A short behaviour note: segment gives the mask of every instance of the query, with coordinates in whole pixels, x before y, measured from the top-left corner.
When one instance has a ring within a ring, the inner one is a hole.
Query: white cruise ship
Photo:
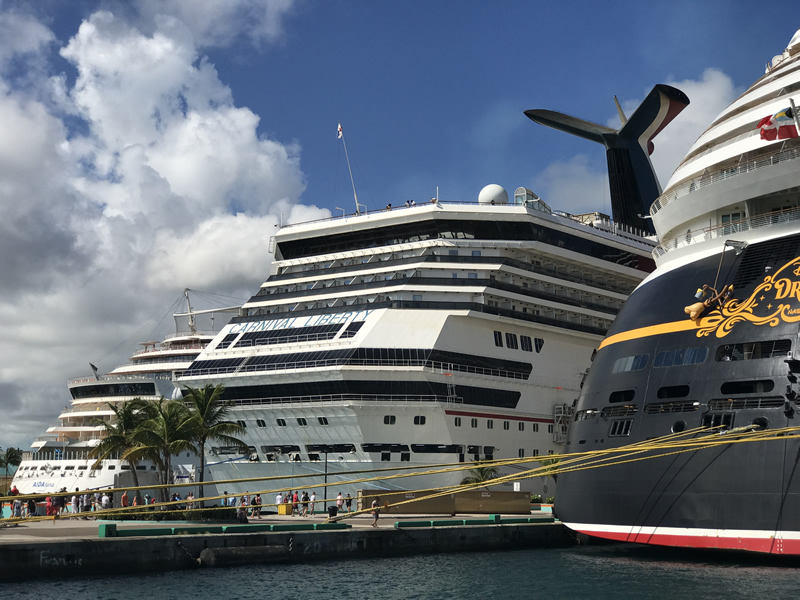
[[[96,371],[93,375],[71,379],[67,384],[73,401],[58,417],[59,422],[48,428],[46,434],[35,439],[31,451],[26,452],[12,482],[22,494],[54,492],[63,489],[100,489],[133,485],[129,464],[116,459],[103,460],[96,468],[92,468],[95,462],[88,454],[104,434],[104,429],[96,420],[112,421],[114,414],[109,405],[118,405],[135,398],[157,401],[162,397],[171,398],[176,396],[176,389],[172,382],[174,373],[188,367],[213,338],[219,327],[205,331],[198,330],[196,316],[229,312],[234,309],[214,309],[210,311],[194,311],[190,305],[188,290],[184,290],[186,311],[175,315],[177,331],[160,342],[143,342],[127,363],[116,367],[106,375],[99,375]],[[194,466],[199,462],[196,456],[187,454],[173,459],[173,474],[177,482],[192,480]],[[138,462],[140,486],[158,482],[156,468],[150,461]]]
[[[246,449],[209,444],[206,477],[207,481],[283,476],[282,486],[321,491],[326,480],[328,497],[364,489],[385,491],[436,488],[460,483],[466,472],[388,479],[392,469],[424,469],[427,465],[549,455],[562,450],[571,410],[592,355],[629,294],[653,267],[653,242],[635,230],[615,224],[602,214],[574,216],[553,211],[529,189],[518,188],[510,202],[504,188],[489,184],[474,203],[432,202],[283,227],[271,242],[274,257],[269,278],[188,369],[175,380],[178,386],[226,385],[224,396],[235,404],[234,417],[245,429]],[[521,488],[552,496],[553,479],[526,479]],[[370,469],[388,469],[373,481],[351,485],[340,484]],[[255,489],[257,483],[224,484],[233,494]],[[315,479],[294,479],[302,475],[315,475]]]

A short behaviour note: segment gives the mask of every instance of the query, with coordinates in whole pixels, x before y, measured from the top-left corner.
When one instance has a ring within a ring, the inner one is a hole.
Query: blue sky
[[[371,209],[439,195],[443,200],[474,201],[483,185],[529,186],[557,210],[610,212],[602,147],[532,124],[522,111],[546,107],[617,127],[614,94],[629,113],[656,83],[669,83],[686,91],[693,103],[656,139],[653,160],[663,184],[698,134],[732,99],[763,74],[765,62],[783,50],[800,23],[764,15],[763,8],[751,2],[569,2],[438,0],[254,0],[0,1],[0,274],[0,393],[7,422],[0,444],[27,447],[68,402],[65,379],[86,374],[89,360],[105,371],[125,360],[139,342],[165,333],[142,329],[167,311],[185,286],[245,300],[267,276],[270,259],[266,246],[277,222],[316,219],[354,206],[342,144],[336,137],[337,122],[342,121],[360,201]],[[791,15],[795,2],[771,2],[769,15]]]

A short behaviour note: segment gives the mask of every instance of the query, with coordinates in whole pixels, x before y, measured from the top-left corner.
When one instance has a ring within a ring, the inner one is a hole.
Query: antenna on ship
[[[351,185],[353,190],[355,203],[356,207],[356,214],[360,214],[359,204],[353,178],[345,141],[343,133],[343,129],[341,123],[342,122],[338,122],[337,138],[342,140],[343,144],[350,177],[351,181]]]

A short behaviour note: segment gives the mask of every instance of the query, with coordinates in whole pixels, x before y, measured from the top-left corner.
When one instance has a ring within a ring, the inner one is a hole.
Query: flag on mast
[[[341,139],[343,136],[343,131],[340,121],[338,124],[337,135],[337,139]]]

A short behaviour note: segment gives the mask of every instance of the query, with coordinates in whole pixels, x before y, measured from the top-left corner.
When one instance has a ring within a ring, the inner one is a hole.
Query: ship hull
[[[791,428],[777,437],[771,431],[799,426],[800,415],[795,404],[800,301],[800,236],[794,235],[751,243],[741,255],[728,248],[650,278],[630,297],[597,354],[576,407],[576,415],[568,436],[567,448],[570,453],[597,451],[592,468],[560,474],[556,508],[559,518],[576,531],[612,540],[671,546],[741,550],[779,554],[800,554],[800,442]],[[717,288],[734,283],[735,298],[705,309],[695,321],[683,309],[699,301],[693,297],[698,288],[715,283]],[[664,441],[685,443],[680,447],[658,447]]]

